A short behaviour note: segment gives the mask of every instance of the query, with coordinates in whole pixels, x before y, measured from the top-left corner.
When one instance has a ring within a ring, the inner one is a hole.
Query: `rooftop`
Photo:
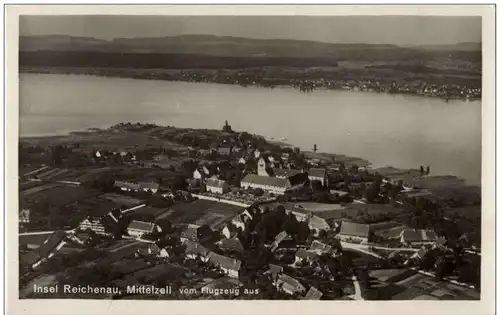
[[[138,230],[141,231],[149,233],[153,231],[154,225],[152,222],[148,222],[138,221],[135,220],[131,222],[127,228],[128,229]]]
[[[270,186],[275,187],[286,188],[290,187],[290,182],[286,179],[273,177],[254,175],[256,174],[248,174],[240,181],[243,183],[247,183],[261,185]]]
[[[294,176],[303,172],[301,170],[291,169],[273,168],[273,173],[275,177],[286,177],[286,178]]]
[[[304,298],[306,300],[320,300],[323,295],[323,293],[314,287],[310,287],[310,288],[306,294]]]
[[[321,178],[325,177],[327,173],[325,168],[311,168],[308,170],[308,174],[310,177],[314,177]]]
[[[339,234],[350,236],[366,237],[367,238],[369,237],[370,229],[370,225],[365,224],[361,224],[350,222],[342,222],[341,229]]]
[[[208,187],[212,187],[223,188],[225,184],[226,186],[226,181],[213,178],[212,178],[208,180],[206,186]]]
[[[241,267],[241,261],[236,259],[210,252],[209,257],[209,263],[219,266],[222,268],[232,270],[238,271]]]

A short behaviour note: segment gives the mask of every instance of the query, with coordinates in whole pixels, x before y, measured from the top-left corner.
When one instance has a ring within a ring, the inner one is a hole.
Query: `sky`
[[[462,42],[481,42],[481,17],[433,16],[143,16],[95,15],[75,16],[20,16],[20,35],[66,35],[84,37],[92,37],[110,40],[114,38],[153,37],[174,36],[190,34],[201,34],[268,39],[297,39],[336,43],[390,44],[406,46],[454,44]]]

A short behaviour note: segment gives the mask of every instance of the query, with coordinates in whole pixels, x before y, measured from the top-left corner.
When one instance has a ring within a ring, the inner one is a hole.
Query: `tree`
[[[426,171],[426,175],[429,175],[430,173],[430,166],[427,166]]]
[[[263,196],[264,193],[263,189],[260,188],[256,188],[254,191],[254,195],[258,197]]]
[[[420,169],[420,173],[422,177],[424,174],[424,168],[421,164]]]

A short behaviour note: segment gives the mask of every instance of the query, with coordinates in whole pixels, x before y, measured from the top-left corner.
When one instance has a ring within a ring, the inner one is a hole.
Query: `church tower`
[[[260,176],[270,176],[268,169],[268,166],[266,161],[262,156],[258,161],[257,170],[257,174]]]

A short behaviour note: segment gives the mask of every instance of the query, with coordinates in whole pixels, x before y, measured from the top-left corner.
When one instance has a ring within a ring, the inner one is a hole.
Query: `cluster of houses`
[[[157,193],[160,187],[161,186],[157,183],[153,182],[140,182],[134,183],[136,182],[122,181],[115,181],[113,186],[118,188],[122,191],[131,192],[140,192]]]
[[[302,170],[275,168],[272,167],[272,162],[266,157],[263,156],[259,158],[257,165],[257,174],[247,174],[241,181],[241,187],[245,189],[261,189],[266,192],[277,195],[283,195],[287,192],[303,187],[308,181],[319,181],[323,187],[328,187],[328,178],[326,169],[312,168],[306,171]]]

